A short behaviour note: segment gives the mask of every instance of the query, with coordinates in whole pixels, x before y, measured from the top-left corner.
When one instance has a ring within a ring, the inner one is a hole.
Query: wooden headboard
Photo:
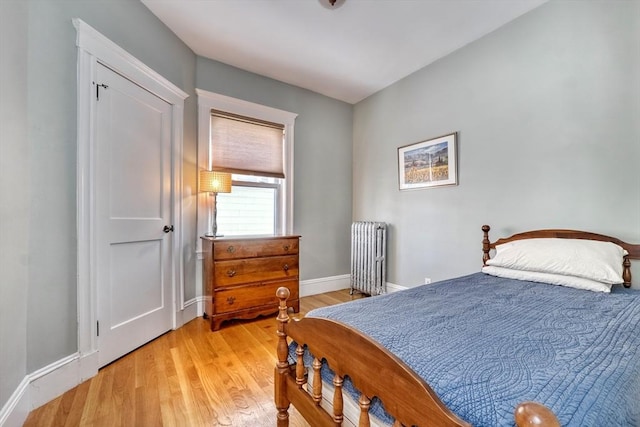
[[[506,238],[501,238],[492,243],[489,238],[490,225],[482,225],[483,236],[483,265],[486,265],[486,261],[490,259],[490,250],[501,244],[517,240],[536,238],[552,238],[581,239],[611,242],[616,244],[625,249],[629,254],[623,258],[623,279],[625,287],[631,287],[631,280],[630,259],[640,260],[640,245],[631,244],[609,236],[588,232],[574,230],[554,229],[547,229],[531,231],[515,234]]]

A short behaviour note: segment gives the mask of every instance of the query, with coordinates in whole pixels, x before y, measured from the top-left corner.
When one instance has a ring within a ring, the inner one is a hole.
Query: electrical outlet
[[[427,277],[425,277],[424,280],[424,284],[431,284],[431,279]]]

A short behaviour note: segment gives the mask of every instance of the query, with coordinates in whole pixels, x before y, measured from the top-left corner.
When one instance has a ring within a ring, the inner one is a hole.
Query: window
[[[280,228],[279,211],[281,192],[281,178],[264,178],[233,174],[232,193],[218,194],[218,209],[217,216],[219,233],[225,235],[266,235],[283,233]]]
[[[226,236],[240,235],[291,234],[293,226],[293,133],[296,114],[204,91],[197,89],[199,122],[199,168],[204,169],[232,172],[232,192],[217,194],[217,220],[218,232]],[[199,233],[203,233],[207,229],[206,214],[198,216]],[[206,198],[199,198],[198,210],[206,213]]]
[[[286,179],[283,166],[284,125],[265,121],[212,109],[210,131],[211,139],[212,167],[215,171],[232,173],[232,192],[219,194],[217,206],[218,210],[217,222],[220,235],[241,235],[282,234],[282,225],[277,219],[280,215],[279,193],[282,182]]]

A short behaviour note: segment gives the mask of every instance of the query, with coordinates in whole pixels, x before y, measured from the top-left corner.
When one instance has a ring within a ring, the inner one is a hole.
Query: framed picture
[[[398,148],[398,163],[399,185],[400,190],[450,185],[457,185],[457,157],[456,146],[457,132]]]

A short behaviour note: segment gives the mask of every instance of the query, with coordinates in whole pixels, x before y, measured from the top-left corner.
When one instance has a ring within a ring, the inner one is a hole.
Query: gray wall
[[[21,328],[26,323],[26,372],[32,372],[77,351],[76,257],[77,253],[76,214],[76,32],[70,20],[79,17],[192,96],[186,100],[184,142],[186,152],[193,153],[196,147],[195,54],[185,45],[137,0],[103,1],[96,0],[42,1],[33,0],[24,3],[28,6],[28,19],[20,25],[28,39],[26,111],[28,140],[25,145],[26,154],[18,153],[10,160],[20,167],[26,183],[27,206],[26,229],[23,238],[27,248],[26,264],[28,281],[28,296],[20,303],[27,308],[26,321],[13,321]],[[196,170],[185,164],[185,188],[194,180]],[[0,302],[0,311],[11,310],[15,302],[3,298]],[[17,369],[12,361],[2,358],[2,370]],[[195,238],[193,225],[185,237],[185,242],[193,242]],[[196,210],[186,210],[187,223]],[[19,218],[20,212],[12,210],[11,215]],[[194,280],[186,286],[195,288]],[[3,193],[2,206],[6,202]]]
[[[478,271],[481,264],[481,224],[491,224],[493,239],[522,231],[540,228],[565,228],[584,229],[616,236],[630,242],[640,243],[640,29],[640,1],[552,1],[357,104],[354,110],[354,219],[373,219],[391,222],[388,269],[390,282],[409,287],[423,283],[425,276],[437,280]],[[398,191],[397,147],[452,132],[459,131],[459,186],[406,191]],[[640,280],[640,269],[634,264],[636,287]]]
[[[345,274],[349,274],[351,209],[352,197],[351,187],[352,139],[352,106],[348,104],[309,91],[235,68],[221,63],[199,57],[197,61],[197,88],[284,110],[299,114],[295,122],[294,141],[294,233],[301,235],[300,264],[302,280]]]
[[[28,262],[28,226],[30,183],[29,145],[27,135],[27,4],[19,0],[9,1],[0,1],[0,362],[0,408],[6,402],[27,373],[27,299],[29,275]]]

